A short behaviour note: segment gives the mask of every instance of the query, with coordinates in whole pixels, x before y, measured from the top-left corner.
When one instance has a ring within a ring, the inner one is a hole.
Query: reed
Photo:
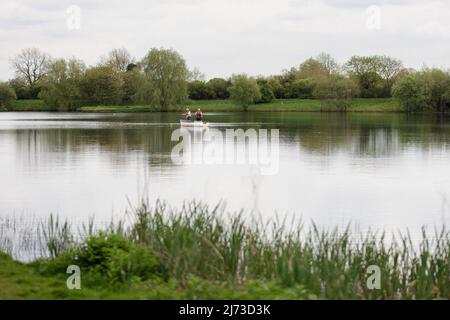
[[[69,248],[80,246],[85,238],[97,234],[101,230],[110,234],[119,234],[129,241],[147,247],[155,253],[159,260],[166,278],[174,280],[182,287],[188,286],[193,277],[209,283],[216,282],[244,285],[254,282],[276,283],[286,289],[301,287],[312,296],[323,299],[450,299],[450,234],[444,227],[430,235],[424,228],[420,241],[413,241],[409,233],[392,235],[370,231],[363,233],[351,233],[351,227],[343,228],[325,229],[313,224],[307,226],[300,220],[275,219],[268,221],[250,218],[242,212],[231,214],[226,212],[224,206],[219,205],[213,208],[197,202],[186,203],[180,210],[173,209],[163,202],[157,202],[154,207],[144,204],[132,210],[126,221],[112,222],[104,228],[95,228],[92,220],[77,231],[66,221],[62,222],[53,216],[40,226],[38,233],[44,244],[46,256],[57,256]],[[367,285],[368,267],[374,265],[381,269],[381,290],[370,290]],[[9,243],[5,238],[5,220],[0,225],[0,246]]]

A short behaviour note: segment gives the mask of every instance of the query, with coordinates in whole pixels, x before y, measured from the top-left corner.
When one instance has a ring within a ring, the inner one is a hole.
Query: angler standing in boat
[[[197,121],[202,121],[203,115],[203,114],[200,108],[198,108],[195,114],[196,120]]]

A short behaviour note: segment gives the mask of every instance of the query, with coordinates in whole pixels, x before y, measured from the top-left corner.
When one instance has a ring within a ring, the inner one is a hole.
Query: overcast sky
[[[22,1],[2,0],[0,12],[0,80],[5,80],[14,76],[8,60],[23,48],[37,47],[55,57],[79,57],[89,64],[97,64],[99,57],[116,47],[126,47],[136,59],[142,57],[151,47],[163,47],[175,49],[183,55],[190,67],[197,67],[209,78],[216,76],[226,77],[234,73],[247,73],[251,75],[270,75],[299,64],[304,60],[323,51],[330,53],[341,63],[353,55],[385,54],[402,59],[407,66],[418,67],[424,65],[450,68],[450,1],[446,0],[223,0],[70,0],[26,0]],[[76,7],[80,9],[80,23],[78,28]]]

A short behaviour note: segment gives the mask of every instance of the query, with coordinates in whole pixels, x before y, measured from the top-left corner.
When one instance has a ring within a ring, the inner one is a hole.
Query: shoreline
[[[350,227],[325,229],[315,225],[305,227],[300,220],[289,227],[281,221],[267,224],[262,221],[247,222],[242,215],[233,215],[224,210],[216,210],[195,202],[177,211],[173,211],[163,203],[157,203],[152,209],[145,203],[133,210],[129,226],[120,221],[95,229],[92,220],[79,230],[69,222],[52,215],[40,223],[44,229],[18,230],[19,234],[36,234],[35,240],[45,246],[42,257],[25,264],[12,258],[8,248],[0,248],[0,299],[193,299],[282,299],[286,300],[321,299],[405,299],[450,299],[450,289],[448,285],[450,234],[444,226],[432,235],[424,231],[420,241],[415,247],[409,233],[400,233],[390,241],[385,238],[386,234],[373,231],[362,234],[352,233]],[[67,290],[67,266],[77,266],[81,271],[81,290]],[[369,267],[377,266],[381,290],[373,290],[367,286]],[[23,237],[25,243],[20,244],[20,249],[28,247],[31,238]],[[11,244],[5,236],[0,234],[0,244]]]
[[[331,112],[343,112],[336,109],[331,109],[323,106],[319,100],[305,99],[278,99],[268,103],[255,104],[248,107],[248,111],[244,111],[241,107],[235,104],[230,100],[190,100],[185,105],[178,107],[174,107],[164,110],[146,105],[119,105],[97,106],[82,106],[73,111],[67,111],[75,113],[79,112],[84,113],[136,113],[140,112],[144,113],[157,112],[182,112],[186,106],[192,109],[201,108],[203,112],[246,112],[250,113],[255,112],[322,112],[326,113]],[[404,112],[398,102],[391,98],[379,99],[371,99],[354,99],[350,107],[344,112],[355,113],[402,113]],[[51,107],[45,106],[42,100],[16,100],[11,110],[2,112],[60,112]]]

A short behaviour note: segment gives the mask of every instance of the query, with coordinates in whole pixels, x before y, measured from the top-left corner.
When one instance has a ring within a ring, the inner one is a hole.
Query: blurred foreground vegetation
[[[0,254],[0,298],[41,298],[58,299],[62,298],[173,299],[450,299],[450,233],[443,229],[430,236],[424,231],[422,239],[417,244],[406,234],[387,239],[386,235],[373,232],[354,234],[348,229],[323,230],[314,225],[307,227],[300,221],[273,221],[265,223],[258,220],[250,220],[241,214],[226,214],[222,207],[211,208],[197,203],[186,204],[181,210],[174,210],[159,201],[153,209],[144,204],[133,210],[131,218],[99,228],[91,221],[77,229],[69,223],[53,216],[35,226],[35,237],[30,237],[30,231],[18,231],[20,241],[11,241],[7,231],[18,225],[12,221],[3,220],[0,229],[0,251],[12,254],[17,251],[18,247],[39,250],[39,258],[27,263],[14,262],[9,254]],[[81,290],[66,289],[67,268],[71,264],[81,268]],[[381,273],[381,290],[370,290],[367,285],[368,266],[379,266]]]

